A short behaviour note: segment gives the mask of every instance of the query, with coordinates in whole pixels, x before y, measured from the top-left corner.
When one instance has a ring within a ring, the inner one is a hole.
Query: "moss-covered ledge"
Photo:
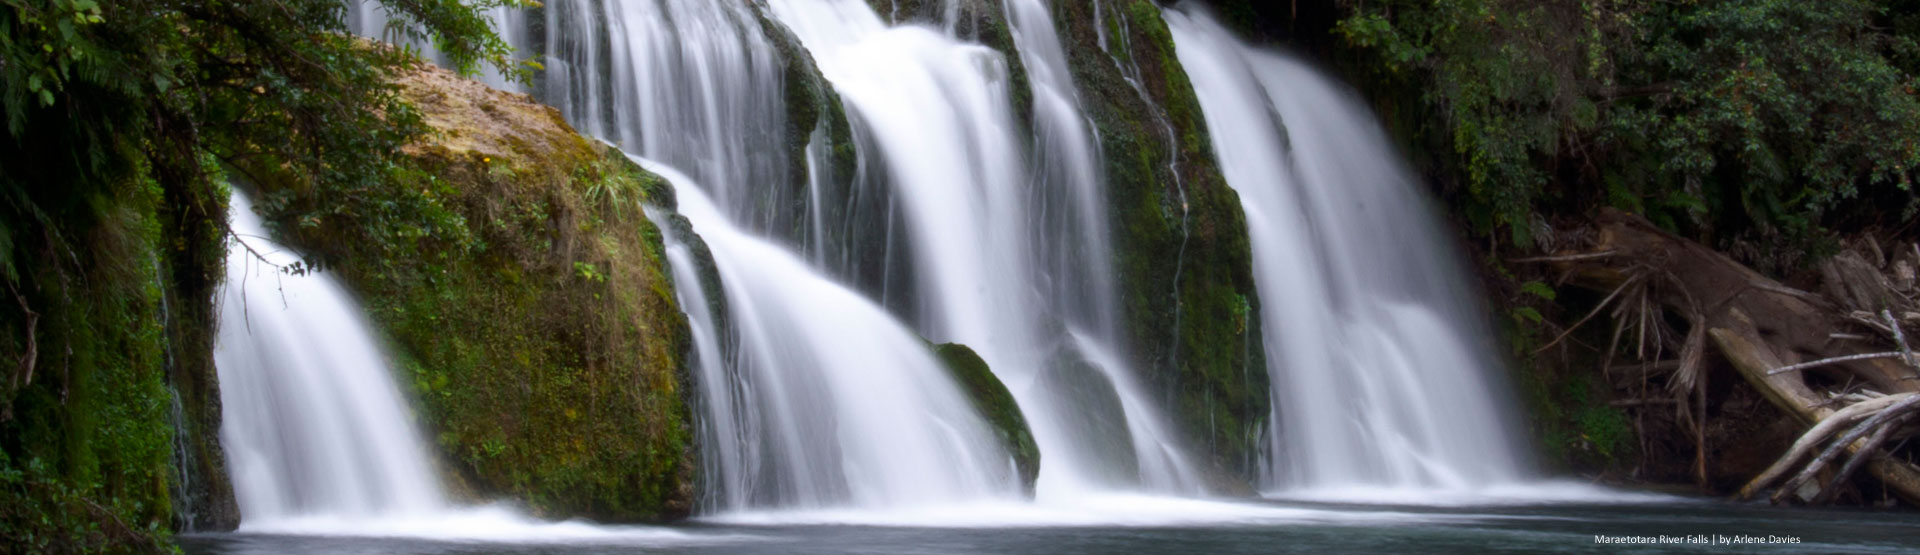
[[[1039,470],[1041,454],[1022,411],[1012,394],[982,359],[969,346],[953,343],[933,345],[933,351],[973,404],[994,430],[1002,445],[1013,458],[1023,489],[1029,496],[1033,494]]]
[[[663,192],[662,182],[611,148],[579,136],[553,109],[429,66],[394,77],[400,93],[417,107],[434,134],[406,148],[409,161],[386,190],[369,193],[424,205],[425,218],[383,218],[381,214],[337,214],[315,208],[310,190],[289,182],[266,186],[267,209],[282,233],[330,265],[363,299],[372,319],[391,340],[399,379],[419,400],[421,423],[440,450],[455,490],[475,499],[514,498],[541,516],[636,522],[681,517],[689,513],[695,479],[693,432],[686,396],[690,331],[671,289],[660,232],[645,218],[640,205]]]
[[[1098,130],[1105,159],[1122,307],[1134,360],[1156,390],[1172,392],[1169,410],[1184,436],[1198,443],[1186,446],[1209,461],[1216,488],[1244,491],[1254,478],[1270,405],[1247,228],[1238,197],[1217,170],[1197,98],[1179,62],[1158,6],[1147,0],[1090,0],[1053,3],[1054,17],[1084,103]]]

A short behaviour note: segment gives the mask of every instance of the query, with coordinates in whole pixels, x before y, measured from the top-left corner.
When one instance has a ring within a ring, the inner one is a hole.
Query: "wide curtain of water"
[[[871,446],[851,438],[849,414],[889,414],[903,422],[962,420],[941,404],[910,415],[878,398],[835,389],[834,381],[864,370],[825,367],[873,360],[838,359],[844,337],[818,331],[848,324],[840,312],[863,314],[860,326],[892,329],[865,314],[870,305],[883,307],[914,336],[972,346],[1016,396],[1043,454],[1038,491],[1043,501],[1132,489],[1196,496],[1205,486],[1153,393],[1131,369],[1116,299],[1103,161],[1046,0],[983,2],[966,9],[999,9],[1010,28],[1033,96],[1031,118],[1016,111],[1011,61],[998,51],[956,35],[961,3],[946,2],[943,21],[891,24],[865,0],[552,0],[536,10],[493,13],[507,40],[545,68],[525,89],[562,112],[578,129],[684,174],[674,181],[688,201],[695,233],[715,227],[714,256],[723,269],[715,291],[690,291],[696,275],[676,280],[684,303],[704,338],[699,353],[706,509],[718,511],[800,506],[876,506],[999,492],[1001,467],[993,456],[960,456],[962,475],[897,476],[875,466],[912,466],[905,451],[898,465],[859,460]],[[1452,246],[1372,116],[1341,86],[1285,55],[1246,46],[1206,15],[1175,10],[1165,15],[1202,105],[1221,171],[1243,200],[1251,236],[1275,406],[1261,486],[1272,490],[1466,489],[1514,481],[1525,471],[1520,443],[1504,422],[1497,363]],[[850,144],[832,144],[825,115],[810,132],[788,128],[796,92],[813,86],[837,95],[850,125]],[[852,304],[842,312],[802,310],[790,283],[765,283],[762,265],[796,273],[818,296]],[[935,384],[896,383],[908,398],[947,388],[944,376],[912,369],[898,374]],[[357,32],[379,37],[385,20],[364,6],[353,13]],[[676,274],[695,271],[685,242],[673,247]],[[1114,64],[1144,98],[1137,67],[1115,56]],[[918,368],[923,359],[877,347],[891,364]],[[1097,24],[1102,48],[1132,35]],[[832,151],[851,148],[854,168]],[[794,63],[818,68],[819,83]]]
[[[300,256],[269,240],[263,224],[244,195],[231,196],[231,227],[236,235],[228,250],[226,283],[219,298],[219,332],[214,355],[221,387],[222,437],[244,526],[292,518],[423,514],[445,509],[446,503],[407,408],[374,335],[352,298],[327,274],[286,274],[280,267],[298,261]]]
[[[689,220],[710,254],[719,291],[709,290],[690,237],[677,230],[669,234],[668,253],[679,297],[693,324],[700,377],[711,511],[767,508],[890,507],[962,503],[1017,497],[1020,490],[1012,458],[923,341],[878,305],[818,273],[794,254],[734,226],[691,177],[650,161],[646,165],[675,184],[679,213]],[[724,297],[725,315],[711,311],[713,296]],[[656,210],[655,220],[668,230],[676,227]]]
[[[975,348],[1017,397],[1044,455],[1038,492],[1044,497],[1072,496],[1087,492],[1140,487],[1198,493],[1198,474],[1174,445],[1155,406],[1107,343],[1113,336],[1112,285],[1096,153],[1045,6],[1020,1],[1009,6],[1019,42],[1033,49],[1026,59],[1035,88],[1035,137],[1028,137],[1014,112],[1009,61],[997,50],[951,37],[940,27],[888,24],[864,1],[771,0],[770,15],[794,31],[872,141],[861,147],[876,149],[902,212],[916,265],[919,330],[932,340],[961,342]],[[1088,419],[1086,406],[1118,406],[1114,414]],[[1035,145],[1031,166],[1023,144]]]
[[[1180,60],[1195,86],[1223,176],[1239,194],[1248,221],[1276,410],[1264,487],[1275,490],[1467,490],[1518,481],[1525,470],[1523,445],[1505,422],[1507,402],[1499,381],[1503,369],[1453,244],[1377,121],[1353,93],[1294,57],[1247,45],[1202,10],[1165,12]]]

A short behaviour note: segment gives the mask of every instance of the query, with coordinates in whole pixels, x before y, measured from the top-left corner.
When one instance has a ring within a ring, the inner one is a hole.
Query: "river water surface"
[[[467,541],[423,538],[409,534],[373,538],[323,535],[223,534],[186,535],[180,539],[189,554],[272,554],[309,552],[441,554],[464,553],[1113,553],[1434,552],[1782,552],[1908,553],[1920,551],[1920,513],[1904,511],[1793,509],[1707,500],[1672,500],[1649,503],[1565,504],[1456,507],[1356,505],[1268,502],[1238,503],[1175,502],[1154,508],[1124,507],[1130,501],[1116,498],[1114,511],[1085,518],[1110,518],[1109,523],[1063,521],[1041,509],[1001,511],[998,517],[972,520],[979,526],[915,526],[916,515],[865,515],[892,525],[830,523],[859,521],[858,515],[816,515],[740,516],[655,527],[580,527],[595,533],[532,535],[520,540]],[[1604,544],[1599,539],[1670,541],[1680,543]],[[1772,544],[1693,543],[1743,540],[1796,542]]]

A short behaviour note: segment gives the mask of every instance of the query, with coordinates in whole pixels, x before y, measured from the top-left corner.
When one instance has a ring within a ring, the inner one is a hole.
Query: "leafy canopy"
[[[1374,0],[1342,2],[1346,13],[1336,32],[1360,53],[1375,77],[1419,91],[1420,116],[1440,123],[1421,139],[1438,154],[1439,173],[1465,192],[1460,201],[1480,234],[1504,228],[1513,243],[1531,245],[1543,211],[1565,211],[1602,203],[1646,214],[1665,225],[1723,238],[1804,236],[1830,225],[1899,222],[1912,212],[1912,181],[1920,163],[1920,100],[1916,99],[1914,15],[1908,0],[1706,0],[1663,2],[1628,0]]]
[[[168,192],[169,208],[208,215],[223,201],[211,192],[207,170],[218,164],[236,168],[269,168],[323,188],[339,210],[355,209],[364,200],[354,194],[383,179],[392,169],[398,149],[425,128],[382,75],[416,59],[408,50],[374,46],[347,33],[348,0],[0,0],[0,138],[0,214],[21,225],[0,233],[0,275],[10,283],[18,280],[12,242],[29,240],[17,235],[45,232],[57,237],[65,219],[86,217],[94,196],[123,194],[134,172],[149,174]],[[526,0],[385,0],[367,7],[390,12],[390,33],[435,46],[455,67],[470,72],[485,64],[511,69],[510,49],[493,31],[483,10],[501,6],[523,6]]]

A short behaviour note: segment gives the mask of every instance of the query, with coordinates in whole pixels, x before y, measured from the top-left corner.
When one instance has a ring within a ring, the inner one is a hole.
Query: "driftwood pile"
[[[1736,496],[1748,499],[1770,488],[1772,502],[1828,503],[1861,469],[1903,502],[1920,506],[1920,468],[1901,454],[1920,417],[1920,364],[1907,333],[1920,330],[1915,271],[1920,264],[1920,248],[1908,243],[1887,250],[1869,239],[1859,240],[1821,265],[1820,293],[1790,288],[1700,244],[1666,233],[1643,219],[1618,212],[1603,213],[1593,234],[1576,248],[1534,261],[1551,263],[1567,283],[1607,294],[1583,322],[1609,308],[1616,325],[1609,357],[1624,339],[1651,368],[1672,373],[1667,382],[1675,399],[1689,415],[1705,415],[1704,363],[1707,356],[1720,356],[1768,400],[1808,429],[1773,465],[1742,487]],[[1677,359],[1657,362],[1661,349],[1648,350],[1649,336],[1661,334],[1668,314],[1687,323]],[[1690,416],[1697,441],[1705,442],[1704,416]],[[1706,446],[1697,446],[1697,473],[1706,476]]]

